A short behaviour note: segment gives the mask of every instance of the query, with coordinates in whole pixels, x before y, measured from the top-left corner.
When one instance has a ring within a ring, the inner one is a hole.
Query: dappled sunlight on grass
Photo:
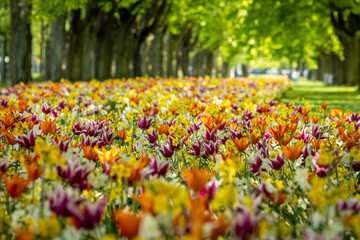
[[[303,104],[306,102],[310,104],[314,108],[318,108],[320,104],[324,103],[328,103],[329,105],[328,109],[332,108],[336,108],[344,110],[349,110],[355,112],[360,112],[360,95],[357,91],[357,87],[339,86],[326,86],[323,82],[317,81],[312,81],[301,79],[300,83],[295,83],[292,89],[290,90],[283,96],[282,101],[285,102],[289,100],[293,101],[297,104]]]

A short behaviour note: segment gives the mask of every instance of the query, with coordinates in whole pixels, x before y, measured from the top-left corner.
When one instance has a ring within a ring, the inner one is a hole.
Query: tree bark
[[[212,69],[213,71],[214,61],[214,55],[212,51],[207,50],[206,53],[206,62],[205,75],[212,77],[213,76]]]
[[[98,16],[96,23],[96,29],[97,35],[96,33],[95,54],[95,62],[96,60],[95,69],[95,78],[100,79],[98,80],[103,80],[111,78],[111,73],[113,50],[113,41],[114,43],[112,27],[114,18],[114,13],[112,12],[108,13],[101,11]]]
[[[52,51],[51,58],[51,80],[54,81],[59,81],[64,75],[62,67],[63,63],[64,54],[65,38],[65,27],[66,17],[64,14],[57,17],[56,21],[52,23],[51,36],[51,53]]]
[[[82,80],[82,68],[84,36],[84,26],[81,20],[81,10],[72,10],[71,13],[70,27],[69,38],[69,43],[67,65],[67,78],[72,81]]]
[[[225,78],[229,77],[230,70],[229,63],[225,61],[224,61],[222,65],[222,77]]]
[[[142,43],[140,47],[140,63],[141,75],[138,76],[143,76],[148,75],[148,63],[147,59],[148,53],[148,45],[147,41],[146,41]]]
[[[248,77],[249,76],[248,65],[244,63],[241,64],[242,77]]]
[[[51,57],[52,53],[51,46],[51,41],[50,39],[46,39],[45,42],[45,53],[44,70],[44,80],[51,80]]]
[[[354,12],[350,12],[345,18],[344,16],[344,12],[346,9],[339,7],[334,3],[332,2],[330,6],[332,10],[330,17],[333,26],[336,34],[344,47],[345,65],[345,75],[346,83],[350,85],[354,85],[358,84],[360,89],[360,38],[359,34],[360,30],[360,15],[355,14]]]
[[[2,36],[1,55],[1,60],[2,58],[1,65],[1,81],[2,83],[6,83],[6,65],[5,61],[6,53],[6,42],[7,40],[5,35]]]
[[[154,38],[151,42],[151,46],[149,50],[149,61],[151,65],[151,67],[150,76],[155,77],[159,76],[163,76],[163,67],[162,69],[163,63],[163,46],[164,30],[162,29],[157,29],[154,34]]]
[[[32,49],[31,44],[32,38],[30,28],[30,22],[31,2],[28,0],[10,0],[11,14],[11,31],[10,54],[10,65],[11,83],[16,84],[21,82],[28,83],[31,79],[31,57]]]
[[[177,45],[179,37],[179,36],[169,33],[169,34],[167,37],[168,41],[167,42],[167,77],[177,77],[176,67],[177,63],[177,57],[176,59],[177,53]]]
[[[349,40],[349,41],[344,44],[345,68],[345,71],[346,83],[352,86],[354,86],[360,83],[360,38],[356,35]]]

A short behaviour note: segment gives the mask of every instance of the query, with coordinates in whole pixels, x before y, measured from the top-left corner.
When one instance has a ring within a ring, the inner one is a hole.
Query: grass
[[[281,101],[284,102],[290,101],[294,101],[296,105],[308,103],[312,106],[313,110],[319,108],[320,104],[328,103],[328,109],[335,108],[343,110],[343,111],[360,112],[360,94],[357,90],[357,87],[339,86],[326,86],[323,82],[317,81],[312,81],[304,79],[300,79],[299,83],[295,83],[291,90],[290,90],[282,97]]]

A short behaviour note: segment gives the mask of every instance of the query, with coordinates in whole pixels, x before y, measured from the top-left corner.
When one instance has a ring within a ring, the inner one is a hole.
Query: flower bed
[[[359,237],[360,209],[358,180],[360,168],[359,130],[360,115],[335,109],[326,110],[328,104],[321,104],[314,115],[309,106],[296,106],[292,103],[281,104],[276,100],[291,86],[288,79],[151,79],[139,79],[80,82],[43,83],[31,85],[18,85],[8,89],[1,89],[0,104],[1,108],[0,217],[0,236],[7,238],[30,239],[116,239],[120,237],[151,239],[179,237],[216,239],[220,236],[226,239],[269,238],[329,238]]]

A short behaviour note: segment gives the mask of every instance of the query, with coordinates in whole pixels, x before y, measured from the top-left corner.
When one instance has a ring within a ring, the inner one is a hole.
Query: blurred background
[[[165,77],[199,76],[226,77],[240,77],[252,74],[266,74],[287,76],[295,81],[303,77],[324,82],[329,85],[358,85],[360,81],[360,0],[169,0],[0,0],[0,80],[2,84],[13,84],[47,80],[58,81],[62,78],[87,81],[93,79],[125,78],[138,76]]]

